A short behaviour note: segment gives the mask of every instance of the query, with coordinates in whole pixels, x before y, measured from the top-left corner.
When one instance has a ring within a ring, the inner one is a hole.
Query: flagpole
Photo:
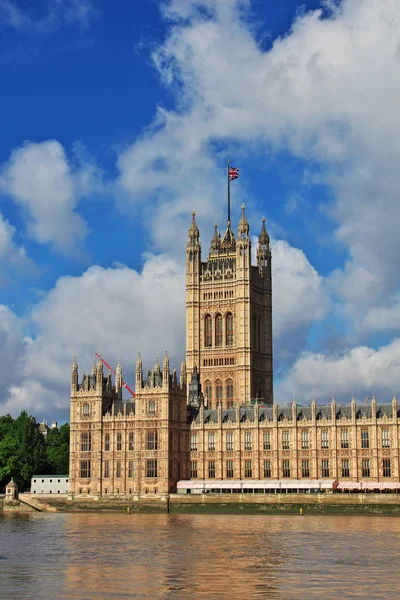
[[[227,169],[228,175],[228,227],[230,224],[230,180],[229,176],[230,160],[228,160],[228,171]]]

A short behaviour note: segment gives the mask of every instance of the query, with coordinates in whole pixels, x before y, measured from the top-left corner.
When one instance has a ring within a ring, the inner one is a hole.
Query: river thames
[[[0,514],[0,597],[6,599],[62,600],[173,599],[238,599],[373,598],[400,598],[400,517],[197,515],[77,513],[51,514]]]

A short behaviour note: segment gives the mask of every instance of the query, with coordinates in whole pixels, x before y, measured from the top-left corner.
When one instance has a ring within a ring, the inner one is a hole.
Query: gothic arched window
[[[205,318],[205,324],[204,322],[205,328],[205,336],[204,343],[205,347],[212,347],[212,319],[210,315],[206,315]]]
[[[222,401],[223,393],[223,388],[222,383],[219,379],[218,381],[217,379],[215,388],[216,390],[216,395],[217,405],[218,407],[218,403]]]
[[[215,319],[215,344],[218,348],[219,347],[223,345],[223,322],[222,315],[218,314]]]
[[[226,383],[226,397],[228,400],[232,400],[233,398],[233,392],[234,390],[233,385],[233,381],[232,379],[228,379]]]
[[[209,403],[212,399],[212,385],[210,381],[206,381],[205,384],[205,394],[207,398],[207,399]]]
[[[89,416],[90,414],[90,405],[87,403],[86,402],[83,406],[83,415],[85,416]]]
[[[230,312],[226,317],[226,345],[229,346],[233,346],[234,337],[233,328],[233,316]]]

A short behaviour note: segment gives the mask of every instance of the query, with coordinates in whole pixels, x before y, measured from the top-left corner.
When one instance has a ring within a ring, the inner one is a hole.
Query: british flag
[[[229,167],[228,175],[229,177],[229,181],[235,180],[235,179],[239,178],[239,168]]]

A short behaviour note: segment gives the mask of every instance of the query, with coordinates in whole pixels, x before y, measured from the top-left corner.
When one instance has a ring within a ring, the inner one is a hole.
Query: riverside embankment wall
[[[364,494],[237,494],[171,495],[167,498],[159,498],[143,497],[131,499],[102,499],[78,498],[70,501],[66,496],[34,495],[34,501],[43,511],[78,512],[86,511],[95,512],[125,512],[192,513],[201,514],[205,513],[256,514],[355,514],[388,514],[400,515],[400,495],[392,494]]]

